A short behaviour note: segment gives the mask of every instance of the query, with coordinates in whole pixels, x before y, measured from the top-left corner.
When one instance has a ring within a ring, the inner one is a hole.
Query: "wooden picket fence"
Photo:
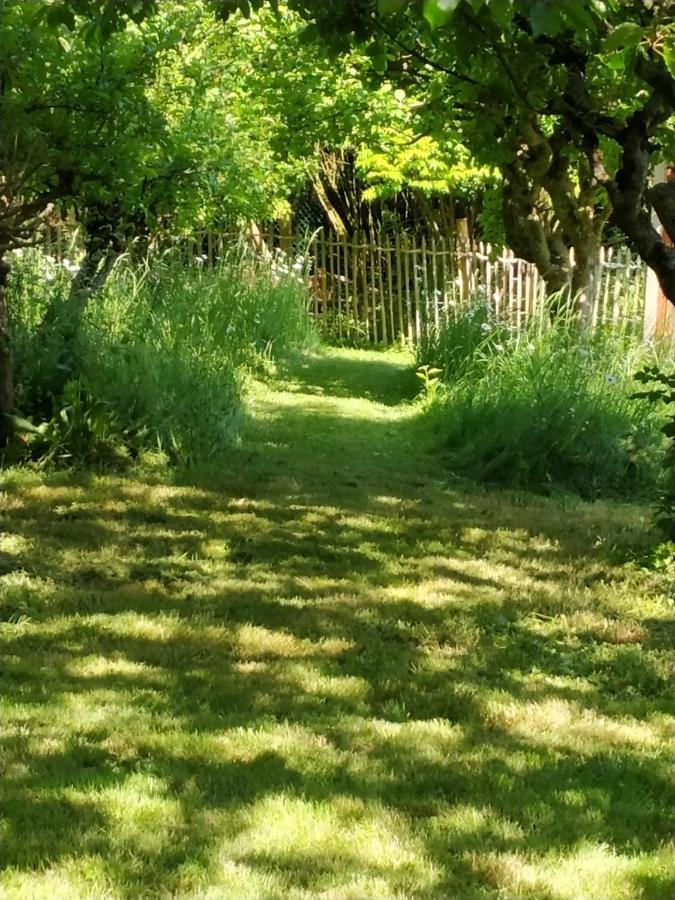
[[[520,329],[533,319],[545,313],[546,292],[544,284],[535,266],[520,259],[508,250],[495,254],[489,244],[451,246],[445,241],[407,235],[380,238],[376,241],[351,240],[319,232],[310,243],[313,312],[318,319],[330,320],[331,329],[340,337],[361,336],[375,343],[389,344],[401,340],[417,342],[427,329],[439,326],[448,314],[477,299],[488,305],[497,317]],[[644,312],[646,266],[625,247],[602,249],[599,267],[599,286],[592,325],[624,323],[641,330]]]
[[[536,267],[505,249],[496,253],[488,243],[459,244],[407,233],[382,234],[373,239],[341,236],[320,229],[312,235],[291,235],[273,231],[265,232],[255,227],[242,232],[224,234],[208,232],[178,243],[187,260],[198,258],[206,264],[214,263],[236,244],[244,244],[263,260],[284,258],[308,279],[313,314],[339,339],[369,341],[376,344],[415,343],[432,327],[438,327],[449,314],[474,301],[486,303],[496,317],[520,329],[537,317],[545,316],[546,291]],[[603,247],[599,264],[599,285],[592,320],[594,326],[622,323],[641,333],[643,325],[647,268],[627,247]],[[48,242],[59,259],[76,242],[72,235],[68,241],[57,229]]]

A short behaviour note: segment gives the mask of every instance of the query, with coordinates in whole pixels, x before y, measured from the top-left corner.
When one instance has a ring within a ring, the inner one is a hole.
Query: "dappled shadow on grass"
[[[196,896],[208,886],[223,896],[315,896],[332,888],[337,897],[575,897],[573,886],[565,894],[551,859],[575,861],[582,847],[596,848],[597,860],[577,863],[580,871],[621,859],[620,877],[666,898],[656,858],[669,832],[668,737],[663,728],[670,708],[667,614],[656,599],[635,602],[659,589],[647,576],[618,569],[605,550],[639,530],[640,514],[627,508],[559,503],[446,485],[429,448],[419,450],[412,414],[367,417],[331,388],[324,405],[309,409],[290,392],[269,399],[243,448],[232,452],[231,465],[191,483],[146,485],[132,479],[63,479],[10,491],[2,514],[3,722],[9,733],[4,756],[4,863],[24,877],[86,859],[69,879],[95,896]],[[612,896],[599,873],[595,896]],[[651,868],[631,869],[636,853],[648,860]]]
[[[339,358],[333,354],[321,355],[281,368],[281,373],[289,389],[308,395],[364,399],[388,406],[396,406],[405,401],[412,401],[419,392],[420,382],[415,373],[412,357],[398,353],[386,352],[365,354],[358,351],[345,351]]]

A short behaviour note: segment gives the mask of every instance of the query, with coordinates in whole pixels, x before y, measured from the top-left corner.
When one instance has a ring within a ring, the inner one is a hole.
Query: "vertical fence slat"
[[[428,262],[426,238],[423,233],[421,240],[422,286],[423,297],[422,312],[422,324],[425,334],[428,334],[429,314],[429,289],[428,266]]]
[[[439,292],[437,266],[437,251],[435,237],[432,235],[430,253],[431,261],[431,301],[432,305],[434,326],[438,329],[439,323]]]
[[[413,342],[417,336],[415,331],[410,288],[411,283],[410,274],[410,255],[411,257],[408,234],[406,234],[403,241],[404,261],[405,295],[408,336],[409,341]]]
[[[372,240],[368,244],[369,251],[370,269],[371,310],[372,318],[372,329],[373,341],[376,345],[379,341],[379,333],[377,317],[377,284],[375,263],[376,249]]]
[[[371,333],[370,316],[370,308],[368,292],[367,267],[368,263],[367,247],[365,243],[365,236],[359,236],[359,253],[361,257],[362,269],[361,267],[362,300],[364,320],[364,325],[367,339],[370,340]]]
[[[420,280],[419,275],[420,273],[418,249],[416,236],[412,235],[412,255],[413,277],[413,291],[414,311],[415,333],[415,338],[418,342],[422,337],[421,327],[421,320],[420,307],[421,303],[420,292]]]
[[[398,229],[395,234],[395,240],[394,249],[396,265],[396,285],[397,305],[399,329],[399,339],[403,344],[405,341],[404,319],[403,310],[403,296],[402,273],[402,249]]]
[[[359,326],[360,328],[362,304],[359,303],[359,260],[358,241],[353,234],[351,240],[352,274],[352,304],[355,323],[357,330],[357,338]]]

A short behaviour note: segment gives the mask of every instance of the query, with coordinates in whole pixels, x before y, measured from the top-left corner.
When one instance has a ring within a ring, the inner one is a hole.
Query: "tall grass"
[[[60,337],[66,324],[58,320],[46,334],[40,325],[49,302],[66,296],[70,286],[70,275],[57,265],[34,254],[21,259],[12,280],[12,320],[16,352],[19,411],[40,418],[58,414],[61,395],[53,386],[65,383],[62,370],[66,366],[68,379],[76,379],[93,402],[106,404],[111,419],[123,422],[137,445],[159,448],[184,465],[207,460],[228,446],[236,437],[242,409],[242,376],[245,371],[315,345],[316,338],[308,313],[307,289],[301,276],[288,267],[270,267],[239,247],[212,268],[199,259],[189,267],[172,255],[137,264],[121,259],[103,290],[89,302],[73,347],[65,357]]]
[[[440,328],[430,330],[418,350],[418,364],[440,368],[442,384],[435,390],[428,411],[449,452],[451,465],[456,471],[486,481],[537,489],[555,485],[587,495],[647,493],[657,484],[663,441],[661,415],[647,404],[630,398],[635,389],[634,374],[651,352],[626,328],[601,329],[591,333],[581,331],[576,320],[562,318],[549,326],[542,321],[534,322],[521,333],[493,319],[485,306],[475,305],[450,315]]]

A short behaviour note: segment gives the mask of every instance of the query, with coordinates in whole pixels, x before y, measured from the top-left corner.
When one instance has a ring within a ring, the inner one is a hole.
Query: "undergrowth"
[[[550,325],[541,320],[520,331],[494,319],[484,305],[473,305],[448,317],[438,329],[430,329],[418,352],[417,365],[439,369],[429,394],[428,412],[449,450],[452,469],[467,476],[516,487],[543,489],[557,487],[574,490],[584,496],[649,494],[662,477],[660,464],[663,451],[663,414],[654,406],[634,398],[634,373],[655,355],[623,327],[582,332],[574,320],[563,318]]]
[[[223,451],[236,438],[242,409],[242,377],[247,370],[269,367],[274,361],[313,346],[316,340],[307,310],[307,290],[303,278],[289,268],[267,266],[240,248],[210,268],[199,258],[190,266],[170,255],[139,263],[121,259],[102,292],[90,299],[81,321],[71,322],[65,314],[74,266],[61,264],[36,252],[23,255],[16,263],[11,285],[12,322],[16,352],[18,425],[26,455],[56,461],[100,461],[120,451],[134,453],[147,448],[159,449],[180,465],[204,461]],[[46,311],[55,308],[56,316],[49,329],[44,327]]]

